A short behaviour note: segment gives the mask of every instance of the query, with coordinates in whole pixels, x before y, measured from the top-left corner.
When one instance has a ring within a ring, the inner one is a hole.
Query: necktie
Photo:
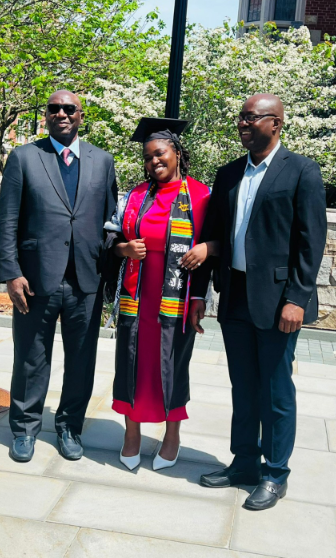
[[[62,156],[63,160],[67,166],[70,166],[70,160],[69,162],[68,157],[71,152],[72,151],[68,148],[65,148],[62,152]]]

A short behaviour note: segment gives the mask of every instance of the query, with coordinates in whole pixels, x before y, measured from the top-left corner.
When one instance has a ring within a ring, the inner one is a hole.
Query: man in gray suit
[[[12,458],[19,461],[29,461],[33,456],[35,439],[41,428],[42,413],[49,383],[53,343],[57,318],[61,316],[61,327],[65,357],[63,386],[60,403],[56,412],[55,423],[61,455],[69,459],[78,459],[84,454],[80,438],[86,410],[92,391],[102,305],[102,290],[98,262],[103,243],[103,225],[115,208],[117,193],[113,156],[88,143],[79,140],[78,131],[84,116],[79,98],[69,91],[61,90],[52,94],[48,101],[46,112],[46,123],[50,134],[48,138],[17,148],[10,153],[4,172],[0,195],[0,282],[6,282],[9,295],[14,304],[13,327],[14,349],[14,364],[11,391],[10,424],[14,437],[11,453]]]

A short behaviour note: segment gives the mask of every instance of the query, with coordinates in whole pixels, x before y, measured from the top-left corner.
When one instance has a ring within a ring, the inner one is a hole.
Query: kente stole
[[[183,318],[183,328],[184,330],[188,312],[191,275],[187,270],[181,268],[180,263],[182,256],[198,242],[205,215],[206,208],[210,195],[210,191],[208,187],[188,177],[188,179],[182,181],[178,195],[172,204],[167,232],[165,272],[159,318],[162,325],[174,325],[177,319]],[[128,258],[126,264],[120,298],[120,317],[125,322],[132,321],[137,316],[139,308],[139,294],[141,275],[142,261]],[[140,230],[141,212],[149,192],[150,184],[144,183],[135,188],[131,193],[125,211],[123,221],[123,234],[128,241],[140,238]],[[192,186],[190,191],[188,183]],[[197,206],[197,211],[192,209]]]

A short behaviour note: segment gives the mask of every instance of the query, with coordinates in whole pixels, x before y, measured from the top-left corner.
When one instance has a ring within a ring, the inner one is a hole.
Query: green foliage
[[[120,79],[121,75],[142,76],[143,58],[146,50],[152,46],[158,38],[161,22],[155,23],[158,18],[156,11],[150,13],[144,23],[136,19],[136,11],[140,4],[139,0],[63,0],[59,2],[55,0],[2,0],[0,7],[0,149],[6,132],[19,113],[28,113],[38,108],[44,108],[48,96],[57,89],[66,88],[78,93],[82,93],[95,90],[95,80],[97,76],[107,79]]]
[[[236,31],[226,24],[221,28],[209,29],[193,26],[189,27],[185,52],[181,99],[181,118],[189,119],[191,124],[183,139],[183,143],[190,150],[192,164],[191,175],[211,186],[218,167],[244,154],[237,131],[235,120],[245,100],[255,93],[266,92],[279,95],[285,106],[285,123],[281,139],[286,147],[316,160],[321,165],[325,186],[336,186],[336,69],[335,65],[336,45],[331,39],[313,48],[308,29],[304,27],[283,32],[279,31],[274,23],[269,23],[262,34],[256,30],[237,38]],[[100,94],[92,99],[95,104],[104,108],[105,117],[95,122],[90,132],[89,139],[114,153],[116,157],[119,182],[123,191],[143,179],[143,166],[140,149],[129,141],[136,122],[141,116],[164,116],[166,81],[169,59],[169,48],[166,43],[157,41],[155,49],[149,49],[146,55],[147,69],[145,82],[133,81],[127,76],[123,76],[121,81],[100,80]]]
[[[0,7],[0,149],[6,132],[20,113],[29,119],[36,108],[43,108],[50,93],[59,88],[67,88],[80,94],[83,100],[89,131],[82,129],[81,134],[96,145],[114,153],[120,188],[125,191],[144,178],[141,148],[129,140],[140,116],[164,116],[170,49],[170,39],[159,32],[164,28],[157,11],[150,12],[143,23],[135,19],[140,0],[65,0],[60,3],[55,0],[2,0]],[[235,29],[226,24],[216,30],[190,25],[187,30],[181,97],[181,117],[189,119],[192,124],[182,140],[191,153],[193,177],[211,185],[218,167],[241,155],[243,151],[234,121],[245,99],[257,92],[267,92],[279,95],[284,102],[286,114],[282,142],[289,148],[320,162],[325,185],[336,186],[336,95],[335,38],[326,36],[325,42],[313,48],[307,27],[280,32],[272,21],[267,24],[262,34],[256,29],[238,37],[241,21]]]

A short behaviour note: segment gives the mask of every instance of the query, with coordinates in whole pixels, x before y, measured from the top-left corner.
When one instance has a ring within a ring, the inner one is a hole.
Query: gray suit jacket
[[[0,194],[0,283],[21,276],[26,277],[35,294],[46,297],[57,290],[64,275],[68,260],[71,237],[73,235],[75,263],[79,285],[84,293],[96,293],[100,280],[98,265],[100,253],[103,245],[103,226],[115,209],[117,194],[113,156],[90,144],[80,141],[79,181],[76,202],[72,211],[61,176],[56,153],[48,138],[14,149],[8,159],[3,176]]]

